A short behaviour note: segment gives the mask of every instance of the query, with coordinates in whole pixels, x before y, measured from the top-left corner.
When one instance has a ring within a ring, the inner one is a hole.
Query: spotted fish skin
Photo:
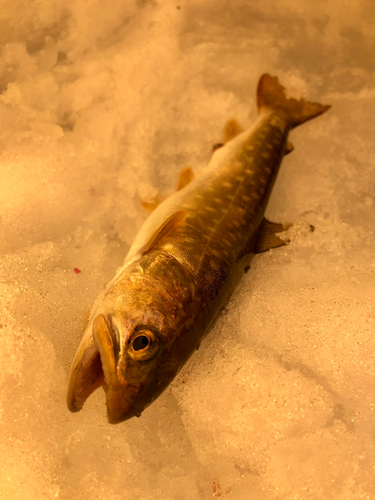
[[[139,414],[163,392],[211,328],[220,312],[226,304],[249,264],[259,238],[264,213],[282,159],[287,150],[288,134],[292,128],[326,111],[329,106],[286,98],[284,90],[275,78],[263,74],[258,87],[258,101],[259,117],[253,127],[243,132],[215,152],[208,166],[200,176],[161,204],[146,221],[136,238],[121,269],[98,299],[92,311],[90,321],[73,362],[68,393],[68,406],[71,411],[79,411],[87,397],[102,384],[106,393],[107,413],[110,423],[117,423]]]
[[[194,277],[196,285],[200,289],[206,305],[222,293],[226,295],[223,285],[233,272],[241,276],[253,251],[257,233],[286,147],[288,133],[290,128],[285,118],[279,116],[274,112],[269,112],[262,115],[254,127],[244,132],[225,147],[215,152],[205,174],[190,184],[179,198],[180,209],[187,212],[185,223],[179,225],[168,233],[155,248],[175,257],[177,261],[188,268]],[[171,204],[174,210],[174,199]]]

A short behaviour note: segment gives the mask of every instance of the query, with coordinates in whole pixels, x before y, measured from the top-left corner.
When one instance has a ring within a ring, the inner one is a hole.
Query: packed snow
[[[218,0],[74,0],[4,0],[0,6],[0,186],[1,248],[0,497],[5,499],[120,500],[363,500],[375,499],[375,244],[374,221],[375,195],[375,76],[373,62],[375,46],[375,7],[372,1]],[[277,76],[290,94],[333,105],[330,111],[293,131],[290,138],[296,149],[284,159],[266,214],[271,221],[293,223],[290,245],[256,256],[220,320],[170,387],[141,417],[112,427],[106,421],[104,393],[100,390],[91,396],[80,413],[70,414],[65,403],[69,366],[79,342],[91,305],[122,263],[134,237],[147,216],[140,203],[173,189],[180,170],[189,164],[197,174],[210,159],[213,144],[220,142],[223,126],[231,117],[248,127],[256,120],[255,88],[264,71]]]

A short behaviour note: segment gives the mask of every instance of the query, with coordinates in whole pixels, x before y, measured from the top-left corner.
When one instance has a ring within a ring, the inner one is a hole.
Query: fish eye
[[[128,352],[131,357],[135,359],[144,360],[150,359],[155,356],[159,349],[160,342],[158,337],[155,333],[150,330],[142,329],[136,331],[130,339],[129,342],[129,348]]]
[[[149,337],[143,334],[142,334],[138,336],[133,340],[132,345],[134,351],[139,351],[145,349],[149,346],[150,342],[150,341]]]

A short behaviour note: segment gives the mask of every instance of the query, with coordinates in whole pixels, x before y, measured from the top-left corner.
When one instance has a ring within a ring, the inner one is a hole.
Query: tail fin
[[[288,99],[285,94],[285,90],[276,77],[272,77],[265,73],[260,79],[257,91],[257,101],[259,115],[264,108],[282,110],[286,115],[293,128],[327,111],[331,106],[327,105],[325,106],[318,103],[314,103],[303,100],[304,99],[299,100],[291,98]]]

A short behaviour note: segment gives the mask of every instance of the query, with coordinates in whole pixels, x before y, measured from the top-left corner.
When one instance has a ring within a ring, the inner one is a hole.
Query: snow
[[[0,496],[5,499],[134,500],[196,500],[214,498],[229,500],[358,500],[375,498],[375,411],[375,338],[374,334],[375,270],[374,243],[375,161],[374,130],[375,78],[373,60],[375,7],[368,1],[348,2],[272,1],[178,0],[94,1],[8,0],[0,4],[0,179],[1,249]],[[188,164],[197,172],[206,165],[226,121],[234,117],[245,127],[256,119],[255,87],[263,72],[277,75],[289,93],[332,105],[330,112],[294,130],[290,138],[296,149],[284,159],[267,211],[269,220],[294,223],[289,245],[255,257],[220,321],[165,394],[138,418],[113,427],[106,422],[103,392],[96,391],[79,414],[69,414],[65,401],[68,371],[91,305],[122,263],[136,233],[146,217],[140,203],[173,188],[180,170]]]

